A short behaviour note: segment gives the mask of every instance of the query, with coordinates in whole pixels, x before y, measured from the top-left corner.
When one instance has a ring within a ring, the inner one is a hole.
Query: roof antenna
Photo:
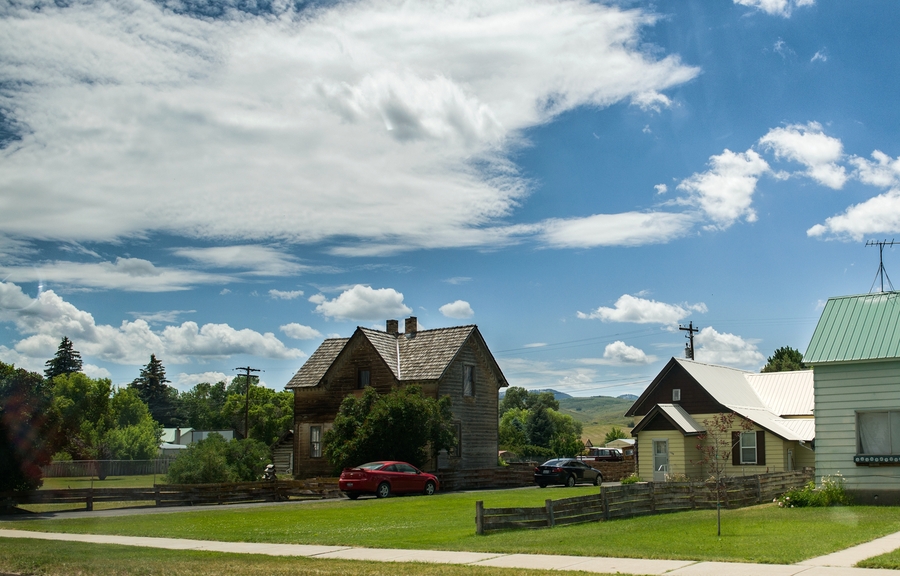
[[[894,288],[887,274],[883,264],[883,250],[885,246],[893,246],[895,243],[893,239],[890,241],[872,241],[874,240],[867,241],[866,246],[879,246],[879,262],[880,260],[879,268],[872,286],[870,289],[870,294],[876,281],[880,279],[880,292],[884,293],[884,280],[886,276],[888,283],[892,292]]]

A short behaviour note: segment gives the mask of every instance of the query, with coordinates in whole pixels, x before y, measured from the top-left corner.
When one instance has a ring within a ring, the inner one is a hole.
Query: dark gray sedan
[[[552,484],[557,485],[574,486],[578,483],[590,483],[596,486],[602,482],[602,476],[599,471],[574,458],[562,458],[548,461],[534,469],[534,475],[535,483],[542,488]]]

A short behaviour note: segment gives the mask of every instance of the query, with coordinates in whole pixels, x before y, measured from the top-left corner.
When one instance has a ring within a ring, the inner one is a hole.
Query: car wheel
[[[546,488],[547,486],[547,484],[545,483],[540,483],[539,486],[539,488]]]
[[[602,476],[599,474],[594,478],[593,483],[594,486],[599,486],[602,482]]]
[[[574,476],[570,475],[569,475],[566,480],[566,484],[564,484],[568,487],[574,487],[576,483],[576,480]]]
[[[385,498],[390,495],[391,490],[390,486],[387,482],[383,482],[379,484],[376,490],[376,498]]]
[[[356,500],[359,498],[360,494],[355,492],[350,492],[346,493],[347,497],[352,500]]]
[[[436,490],[436,486],[434,482],[430,480],[426,482],[424,489],[424,494],[428,496],[430,496],[434,494]]]

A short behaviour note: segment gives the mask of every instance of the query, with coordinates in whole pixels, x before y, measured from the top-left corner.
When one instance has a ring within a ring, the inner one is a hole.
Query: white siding
[[[900,361],[879,362],[817,365],[815,369],[816,470],[817,483],[822,477],[839,473],[844,477],[845,485],[849,490],[897,490],[900,485],[900,466],[856,466],[853,460],[857,450],[856,411],[900,409]]]

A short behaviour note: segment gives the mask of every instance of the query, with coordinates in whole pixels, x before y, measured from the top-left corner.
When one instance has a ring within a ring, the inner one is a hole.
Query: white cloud
[[[759,177],[770,171],[768,164],[753,149],[738,154],[727,149],[720,155],[710,157],[711,169],[706,172],[694,174],[680,183],[677,188],[691,193],[689,198],[680,202],[697,205],[721,230],[730,226],[741,216],[748,222],[756,222],[757,216],[751,206],[753,197]]]
[[[826,135],[818,122],[810,122],[805,125],[796,124],[771,130],[759,140],[759,144],[768,149],[773,150],[777,158],[786,158],[801,163],[807,167],[806,175],[821,184],[834,189],[841,189],[848,178],[844,167],[835,163],[843,157],[843,148],[840,140]]]
[[[535,343],[530,343],[523,345],[523,348],[538,348],[547,346],[548,345],[546,343],[538,342]]]
[[[201,383],[207,383],[214,384],[220,382],[224,382],[229,385],[234,378],[234,375],[227,375],[221,372],[215,371],[210,371],[199,373],[180,373],[176,375],[172,381],[173,386],[182,391],[186,391]]]
[[[580,0],[515,0],[493,3],[386,0],[332,3],[296,12],[293,3],[274,3],[278,14],[217,19],[187,16],[151,0],[122,0],[114,3],[76,2],[10,5],[0,23],[0,103],[12,122],[23,128],[14,153],[0,160],[0,191],[13,201],[0,210],[0,231],[18,238],[105,241],[167,233],[198,239],[297,242],[344,238],[346,253],[365,249],[386,252],[437,246],[489,246],[507,233],[491,231],[518,205],[529,186],[509,162],[525,131],[579,106],[607,106],[649,94],[661,105],[661,92],[695,78],[698,72],[673,56],[659,57],[643,43],[644,29],[656,20],[648,12]],[[237,265],[214,251],[180,250],[179,254],[215,265]],[[251,273],[283,275],[299,265],[288,257],[269,268],[246,263]]]
[[[283,291],[275,289],[270,289],[268,292],[271,298],[275,299],[290,300],[295,299],[305,294],[302,290],[287,291]]]
[[[92,378],[98,379],[99,378],[111,378],[111,373],[105,368],[99,367],[95,365],[88,363],[83,363],[82,368],[82,372],[86,375]]]
[[[162,292],[186,290],[201,284],[220,284],[235,281],[234,277],[218,274],[212,274],[191,270],[156,266],[149,261],[137,258],[120,258],[112,262],[84,263],[65,261],[47,262],[32,266],[0,266],[0,274],[15,277],[19,282],[38,281],[98,289],[112,289],[142,292]]]
[[[248,269],[251,275],[268,276],[286,276],[295,275],[309,268],[299,264],[293,256],[283,253],[272,247],[257,245],[235,245],[218,247],[200,248],[180,248],[173,251],[175,255],[199,262],[209,267]]]
[[[297,323],[290,323],[285,325],[280,326],[280,330],[287,336],[294,339],[305,340],[313,339],[322,337],[322,335],[317,329]]]
[[[752,7],[771,15],[775,15],[789,18],[794,8],[814,5],[816,0],[734,0],[735,4]]]
[[[642,110],[659,112],[663,108],[668,108],[672,106],[672,101],[665,95],[655,91],[648,91],[637,94],[632,97],[632,104],[639,106]]]
[[[466,319],[474,316],[474,312],[468,302],[460,300],[458,300],[451,303],[446,304],[440,307],[439,310],[445,317],[457,319]]]
[[[413,311],[403,303],[403,294],[391,288],[374,289],[368,286],[356,285],[342,293],[336,298],[329,300],[322,294],[315,295],[309,298],[310,302],[317,304],[315,311],[324,316],[340,320],[378,320],[403,316]]]
[[[695,360],[705,363],[739,367],[759,368],[765,361],[765,356],[759,352],[755,344],[747,341],[736,335],[728,333],[720,333],[711,327],[705,327],[694,337],[695,347]]]
[[[271,333],[264,334],[248,329],[235,329],[226,324],[207,324],[200,326],[194,322],[185,322],[178,326],[172,325],[155,332],[145,320],[123,321],[118,327],[96,323],[90,312],[80,310],[51,291],[44,291],[36,298],[32,298],[22,292],[20,287],[9,282],[0,282],[0,321],[13,322],[20,335],[28,335],[16,343],[14,349],[16,353],[31,358],[50,358],[55,351],[61,338],[68,335],[82,355],[120,364],[145,364],[151,352],[177,364],[193,359],[220,358],[238,354],[248,354],[266,358],[293,359],[305,356],[302,350],[287,348]]]
[[[830,235],[847,238],[857,241],[862,240],[864,236],[871,234],[887,234],[900,233],[900,190],[896,188],[861,203],[851,206],[842,214],[827,218],[824,224],[818,224],[807,230],[807,236],[816,237]]]
[[[599,319],[606,322],[654,323],[672,325],[694,312],[699,313],[707,313],[707,307],[704,303],[676,305],[664,303],[624,294],[617,301],[614,308],[600,307],[589,314],[578,312],[577,317],[584,319]]]
[[[140,312],[130,312],[129,314],[134,317],[144,320],[150,323],[174,323],[181,315],[188,314],[192,314],[196,312],[195,310],[168,310],[166,311],[159,311],[150,313]]]
[[[900,186],[900,157],[895,159],[884,153],[876,149],[872,154],[873,162],[864,158],[853,156],[849,161],[856,167],[855,176],[863,183],[884,188]]]
[[[694,218],[687,214],[660,212],[643,213],[638,211],[618,214],[599,214],[581,218],[559,219],[548,219],[543,224],[542,238],[548,245],[558,248],[587,248],[599,246],[635,246],[665,242],[686,234],[693,223]]]
[[[646,365],[656,361],[656,357],[652,355],[648,355],[640,349],[626,344],[621,341],[616,341],[606,346],[602,358],[591,358],[581,359],[579,362],[583,364],[594,365],[610,365],[615,366],[638,365]]]
[[[457,285],[471,281],[473,279],[470,277],[453,277],[444,280],[444,282],[455,285]]]
[[[818,50],[811,59],[810,62],[815,62],[819,61],[823,62],[827,62],[828,58],[824,50]]]
[[[663,183],[654,186],[654,188],[658,194],[662,195],[663,194],[667,193],[668,189],[667,185]]]

